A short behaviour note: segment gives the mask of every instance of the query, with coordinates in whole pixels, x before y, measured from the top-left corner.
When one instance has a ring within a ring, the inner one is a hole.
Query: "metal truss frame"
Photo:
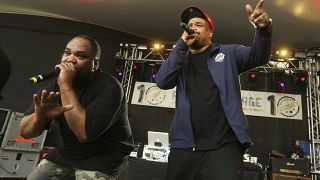
[[[308,58],[305,63],[305,66],[308,71],[309,81],[308,80],[307,93],[307,98],[308,120],[309,133],[310,147],[310,159],[311,167],[312,179],[315,180],[319,179],[320,171],[320,159],[319,161],[320,153],[319,149],[320,147],[320,121],[319,117],[320,113],[320,103],[319,95],[320,97],[319,86],[319,77],[318,73],[320,69],[320,59],[312,58]]]
[[[135,63],[141,63],[150,62],[162,64],[165,61],[160,51],[160,48],[159,50],[154,48],[147,49],[147,47],[138,45],[139,44],[126,44],[124,45],[120,45],[120,51],[116,53],[116,59],[119,60],[117,59],[124,61],[124,64],[123,75],[121,83],[123,87],[126,97],[127,103],[129,102],[131,90],[133,79],[133,67]]]
[[[319,80],[320,70],[320,48],[317,48],[315,53],[308,57],[308,50],[303,57],[285,58],[271,57],[269,63],[263,66],[258,67],[253,69],[249,71],[256,71],[268,73],[274,71],[283,71],[286,73],[293,73],[297,71],[302,71],[306,72],[308,77],[307,92],[307,109],[308,129],[310,145],[310,159],[311,167],[310,171],[312,175],[312,179],[315,180],[320,179],[320,94],[319,90],[320,84]],[[123,72],[122,85],[127,98],[127,102],[129,102],[130,95],[133,77],[133,67],[134,63],[139,63],[152,62],[162,64],[165,60],[159,51],[153,49],[139,48],[139,45],[135,44],[126,44],[125,46],[121,46],[120,50],[116,56],[125,61],[124,71]]]
[[[306,52],[306,56],[302,58],[291,58],[281,59],[277,61],[269,61],[269,63],[263,66],[258,67],[252,70],[261,70],[268,72],[275,70],[283,70],[287,73],[292,73],[298,71],[302,71],[306,72],[308,77],[307,91],[307,112],[308,128],[310,156],[309,158],[311,166],[310,172],[313,180],[317,180],[320,179],[320,84],[319,80],[320,70],[320,48],[317,56],[313,54],[311,57],[308,57]]]

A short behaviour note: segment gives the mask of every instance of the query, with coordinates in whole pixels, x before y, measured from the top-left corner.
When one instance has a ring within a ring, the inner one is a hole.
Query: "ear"
[[[99,68],[100,62],[99,64],[99,59],[95,58],[92,62],[92,69],[93,73],[95,71]]]
[[[209,34],[210,40],[213,36],[213,32],[211,31],[210,30]]]

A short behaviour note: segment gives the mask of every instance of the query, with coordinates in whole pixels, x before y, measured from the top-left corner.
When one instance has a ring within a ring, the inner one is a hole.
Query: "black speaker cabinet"
[[[303,176],[294,174],[280,173],[276,172],[272,172],[271,175],[271,179],[269,180],[311,180],[311,177],[309,176]]]
[[[274,158],[272,159],[271,160],[271,171],[274,172],[278,172],[292,174],[301,175],[299,176],[305,175],[309,175],[309,160],[301,159],[282,158]]]

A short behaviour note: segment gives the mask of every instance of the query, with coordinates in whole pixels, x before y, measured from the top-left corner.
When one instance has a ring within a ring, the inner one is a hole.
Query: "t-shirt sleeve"
[[[123,96],[123,91],[121,85],[115,81],[111,81],[113,82],[102,88],[101,87],[97,89],[91,89],[94,91],[95,95],[91,102],[85,107],[86,111],[86,120],[85,125],[88,141],[92,141],[97,138],[109,129],[117,120],[118,115],[122,108],[125,100]]]

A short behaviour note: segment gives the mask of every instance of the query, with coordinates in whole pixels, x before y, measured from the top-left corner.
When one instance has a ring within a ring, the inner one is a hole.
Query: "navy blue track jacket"
[[[254,41],[251,47],[247,47],[240,45],[225,45],[213,44],[211,47],[211,53],[207,60],[207,63],[210,74],[218,89],[220,94],[220,99],[228,122],[235,133],[240,143],[245,144],[251,144],[252,142],[249,136],[247,120],[242,109],[239,75],[244,72],[251,69],[265,64],[268,62],[271,52],[271,41],[272,29],[270,28],[264,30],[260,30],[256,29]],[[167,59],[161,66],[157,73],[156,80],[157,85],[162,89],[170,89],[177,86],[176,101],[176,110],[173,121],[171,125],[171,148],[193,148],[195,147],[193,131],[190,114],[190,104],[186,93],[185,78],[186,76],[183,71],[182,68],[183,61],[189,60],[190,51],[188,47],[181,38],[180,38]]]

